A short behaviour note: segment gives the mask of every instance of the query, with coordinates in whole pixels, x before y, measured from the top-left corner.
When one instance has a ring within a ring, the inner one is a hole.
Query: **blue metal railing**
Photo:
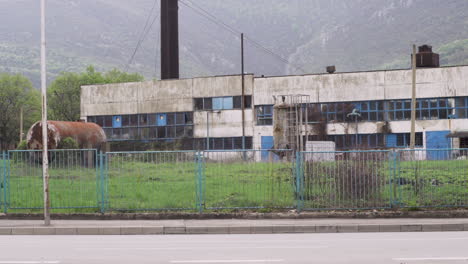
[[[117,152],[99,153],[95,150],[50,150],[50,191],[52,208],[57,212],[98,212],[103,213],[111,211],[190,211],[250,209],[340,210],[355,209],[449,207],[468,207],[468,149],[439,149],[344,151],[293,152],[284,150],[281,154],[263,161],[262,150]],[[5,213],[26,210],[41,210],[43,205],[41,151],[5,151],[0,154],[0,210]]]

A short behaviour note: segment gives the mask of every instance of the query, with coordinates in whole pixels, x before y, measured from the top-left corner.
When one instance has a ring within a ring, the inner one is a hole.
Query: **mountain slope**
[[[323,72],[326,65],[336,65],[338,71],[346,71],[408,67],[412,43],[433,45],[435,51],[441,52],[441,65],[468,64],[468,1],[461,0],[287,0],[182,0],[188,5],[193,2],[227,24],[245,33],[248,39],[252,39],[290,61],[290,66],[249,40],[245,42],[246,71],[261,75],[295,74],[304,72]],[[47,0],[48,71],[50,80],[61,71],[81,71],[89,64],[95,64],[99,70],[107,70],[115,67],[125,70],[136,45],[148,14],[154,4],[154,0]],[[182,77],[221,74],[232,74],[240,72],[240,41],[238,37],[210,21],[185,5],[180,3],[180,53]],[[0,0],[0,71],[25,73],[38,86],[39,70],[39,0]],[[159,77],[159,18],[153,15],[155,22],[127,70],[141,73],[150,78]],[[154,13],[160,12],[158,3]]]

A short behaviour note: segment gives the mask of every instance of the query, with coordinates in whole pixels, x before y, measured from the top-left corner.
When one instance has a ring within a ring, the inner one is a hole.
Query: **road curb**
[[[178,219],[193,220],[224,219],[250,219],[254,220],[265,219],[322,219],[326,218],[341,219],[376,219],[391,218],[395,219],[404,218],[436,218],[441,219],[464,218],[468,218],[468,209],[432,210],[428,210],[415,211],[400,209],[388,209],[384,210],[352,210],[322,211],[303,211],[299,213],[294,210],[265,213],[261,213],[248,211],[230,212],[211,212],[201,213],[179,212],[143,213],[121,213],[115,212],[100,214],[102,213],[52,213],[51,216],[53,220],[180,220]],[[6,214],[0,213],[0,220],[22,220],[26,219],[33,220],[43,220],[43,213],[10,213]]]
[[[213,234],[275,234],[298,233],[357,233],[380,232],[443,232],[468,231],[468,224],[404,224],[400,225],[390,224],[381,225],[377,224],[345,224],[341,225],[263,225],[229,226],[145,226],[105,227],[106,226],[83,227],[0,227],[0,235],[102,235],[170,235]]]

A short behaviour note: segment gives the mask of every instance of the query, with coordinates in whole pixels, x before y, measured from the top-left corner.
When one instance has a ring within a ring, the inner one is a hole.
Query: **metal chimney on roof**
[[[179,47],[178,24],[178,0],[161,0],[161,79],[179,79]]]
[[[416,55],[416,68],[433,67],[439,67],[439,54],[433,52],[432,50],[432,46],[428,45],[423,45],[418,47],[418,52]]]
[[[326,71],[331,74],[335,72],[336,70],[336,68],[333,64],[332,66],[328,66],[326,67]]]

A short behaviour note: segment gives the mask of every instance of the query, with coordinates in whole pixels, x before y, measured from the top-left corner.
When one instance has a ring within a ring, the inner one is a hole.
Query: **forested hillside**
[[[433,45],[435,51],[441,53],[441,65],[468,64],[468,1],[461,0],[253,0],[182,0],[180,4],[180,15],[181,73],[183,77],[220,74],[234,74],[240,71],[240,45],[238,36],[201,15],[207,11],[217,19],[246,34],[246,71],[261,75],[270,75],[323,72],[326,65],[336,64],[338,71],[346,71],[409,67],[409,55],[412,43]],[[159,2],[148,22],[155,21],[130,65],[128,64],[153,5],[154,0],[47,0],[48,72],[51,80],[61,71],[82,71],[91,63],[99,70],[108,70],[114,67],[143,74],[147,79],[159,77]],[[25,73],[38,87],[39,73],[39,0],[0,0],[0,72]],[[250,40],[254,41],[289,61],[289,65]]]

